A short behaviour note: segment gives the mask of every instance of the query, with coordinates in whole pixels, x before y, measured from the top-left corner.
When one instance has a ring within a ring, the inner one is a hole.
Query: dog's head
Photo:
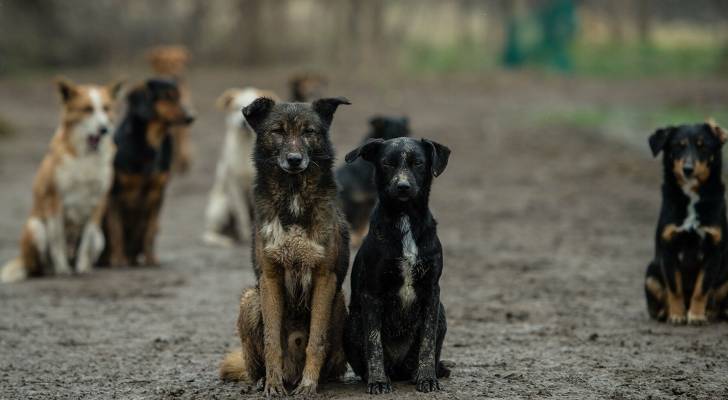
[[[320,75],[312,73],[305,73],[303,74],[297,75],[291,78],[289,82],[292,101],[299,102],[307,102],[315,98],[319,98],[323,95],[323,91],[327,83],[326,79]]]
[[[380,196],[386,199],[406,202],[423,195],[428,196],[432,178],[438,176],[444,172],[449,159],[450,149],[443,145],[426,139],[417,140],[411,138],[402,137],[388,140],[373,139],[346,155],[345,159],[348,164],[361,157],[375,166],[375,178]]]
[[[262,97],[266,97],[272,99],[277,102],[279,98],[274,92],[250,87],[240,89],[235,88],[226,90],[216,101],[216,104],[219,109],[227,112],[227,117],[226,121],[228,128],[238,129],[242,129],[247,132],[254,133],[248,126],[244,116],[240,111],[245,107],[249,105],[256,99]]]
[[[134,88],[127,96],[128,112],[132,117],[145,121],[153,121],[161,123],[165,125],[189,125],[194,121],[194,117],[186,107],[182,103],[178,86],[173,81],[161,79],[151,79]]]
[[[96,151],[102,138],[112,131],[113,126],[114,112],[118,96],[121,90],[123,83],[119,81],[104,86],[92,85],[78,85],[65,78],[56,78],[56,84],[62,103],[62,123],[65,130],[70,133],[71,139],[79,150],[84,149]]]
[[[374,139],[380,138],[386,140],[393,139],[399,137],[408,137],[410,134],[409,125],[409,121],[407,117],[375,116],[369,120],[370,127],[372,128],[367,138]]]
[[[183,46],[161,46],[150,49],[147,53],[147,58],[155,73],[163,76],[180,77],[184,72],[189,59],[189,51]]]
[[[255,160],[259,168],[266,164],[275,163],[281,170],[291,174],[298,174],[307,170],[311,161],[318,169],[330,169],[333,163],[334,153],[329,137],[329,129],[338,105],[351,103],[343,97],[318,99],[312,103],[275,103],[271,98],[259,98],[242,110],[244,116],[257,135],[255,150]]]
[[[721,154],[722,147],[727,138],[726,132],[712,121],[701,124],[673,126],[659,129],[650,136],[649,143],[653,155],[657,156],[660,152],[664,152],[664,162],[666,170],[670,171],[682,188],[688,185],[691,190],[696,191],[699,186],[706,182],[711,175],[714,166],[720,167],[722,159]]]

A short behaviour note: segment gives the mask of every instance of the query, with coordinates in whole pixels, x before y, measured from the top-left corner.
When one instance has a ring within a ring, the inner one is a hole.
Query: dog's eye
[[[413,159],[413,165],[416,166],[421,166],[423,165],[423,161],[419,159],[415,159],[414,161]]]
[[[103,111],[106,113],[108,113],[110,111],[110,107],[108,105],[104,105],[103,107]]]
[[[91,106],[87,106],[82,109],[82,111],[85,113],[92,113],[93,111],[93,107]]]
[[[385,159],[384,161],[383,159],[382,165],[386,167],[394,167],[394,163],[392,161]]]
[[[308,127],[303,130],[304,135],[305,134],[313,134],[317,132],[312,128]]]

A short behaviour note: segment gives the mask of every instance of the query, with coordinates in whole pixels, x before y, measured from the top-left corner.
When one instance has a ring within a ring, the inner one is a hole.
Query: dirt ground
[[[649,132],[635,132],[644,147],[628,146],[585,130],[530,124],[530,116],[583,105],[640,107],[644,105],[728,101],[726,82],[690,81],[604,82],[509,75],[448,80],[391,78],[332,75],[328,93],[348,96],[354,105],[338,109],[332,133],[340,158],[361,139],[368,117],[375,113],[407,113],[416,135],[438,140],[452,148],[451,165],[434,183],[432,203],[446,255],[441,290],[449,324],[442,357],[455,362],[452,378],[443,381],[443,392],[420,397],[445,398],[728,398],[728,324],[700,327],[669,327],[647,319],[642,288],[643,271],[653,252],[652,238],[659,205],[659,163],[649,157],[646,141]],[[204,210],[223,133],[223,115],[212,107],[215,97],[227,87],[248,84],[284,92],[287,71],[196,70],[189,77],[200,117],[192,130],[198,157],[190,175],[175,178],[168,193],[158,245],[162,267],[96,271],[88,276],[37,280],[0,287],[0,398],[154,398],[255,398],[240,384],[219,382],[216,368],[224,353],[237,345],[234,328],[241,289],[254,283],[247,248],[220,250],[201,245]],[[20,227],[29,210],[31,179],[57,122],[57,101],[47,76],[0,81],[0,112],[17,127],[18,133],[0,140],[0,261],[15,257]],[[343,383],[322,386],[321,397],[367,398],[362,384],[349,373]],[[111,79],[110,73],[79,71],[68,74],[79,81]],[[411,385],[400,381],[389,398],[418,396]]]

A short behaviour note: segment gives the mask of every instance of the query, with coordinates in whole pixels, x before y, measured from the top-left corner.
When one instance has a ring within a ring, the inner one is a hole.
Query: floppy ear
[[[354,162],[357,158],[361,156],[365,160],[371,162],[374,154],[376,154],[383,144],[385,140],[377,138],[379,139],[371,139],[361,146],[353,150],[346,155],[345,158],[346,163],[350,163]]]
[[[719,126],[717,124],[714,119],[710,118],[706,121],[706,123],[711,131],[715,136],[717,138],[720,140],[721,144],[725,143],[728,138],[728,134]]]
[[[261,97],[255,100],[250,104],[242,109],[242,112],[246,120],[256,133],[260,125],[268,115],[275,104],[275,103],[271,98]]]
[[[664,128],[661,128],[655,131],[649,138],[649,144],[654,157],[655,157],[663,150],[666,143],[670,135],[674,129],[673,127],[668,127]]]
[[[121,93],[121,91],[125,83],[125,79],[121,78],[123,79],[118,79],[106,85],[106,90],[107,88],[108,92],[113,100],[117,100],[119,97]]]
[[[422,143],[429,149],[429,153],[431,161],[432,176],[437,177],[443,173],[448,163],[449,157],[451,152],[449,148],[436,142],[425,139],[422,139]]]
[[[216,107],[221,110],[226,111],[231,110],[231,104],[235,97],[239,89],[227,89],[215,102]]]
[[[142,120],[151,120],[154,116],[154,111],[150,91],[147,84],[143,84],[136,87],[127,95],[128,113]]]
[[[62,100],[65,103],[77,94],[78,94],[78,90],[75,84],[71,81],[65,77],[59,76],[54,80]]]
[[[351,104],[347,98],[341,97],[337,97],[333,98],[327,98],[319,99],[313,102],[312,105],[313,110],[316,112],[327,125],[330,125],[333,119],[334,114],[339,105],[344,104]]]

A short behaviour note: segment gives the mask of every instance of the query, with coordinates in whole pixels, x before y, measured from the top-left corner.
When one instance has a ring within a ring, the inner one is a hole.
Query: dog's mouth
[[[299,174],[303,172],[307,168],[303,167],[287,167],[281,166],[282,169],[287,173],[293,175]]]
[[[95,135],[89,135],[87,138],[87,142],[89,149],[95,151],[98,149],[101,139],[101,135],[97,134]]]

